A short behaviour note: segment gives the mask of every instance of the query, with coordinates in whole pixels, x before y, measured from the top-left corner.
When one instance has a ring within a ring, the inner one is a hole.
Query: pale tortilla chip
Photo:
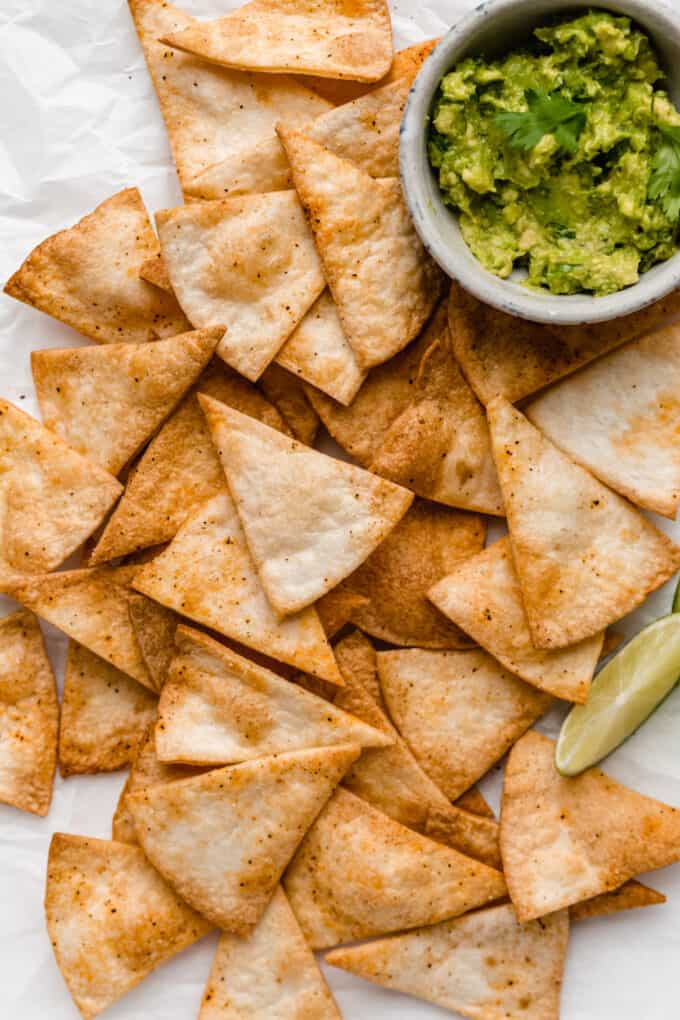
[[[666,896],[661,893],[638,882],[631,880],[612,892],[606,893],[570,906],[569,915],[572,922],[610,915],[621,912],[653,905],[659,905],[666,902]]]
[[[31,612],[19,611],[0,619],[0,802],[42,816],[47,815],[50,807],[57,754],[57,739],[59,723],[59,709],[56,682],[45,648],[38,621]]]
[[[396,52],[390,70],[387,75],[378,82],[371,84],[361,83],[338,79],[332,79],[310,76],[305,76],[302,81],[324,98],[336,106],[346,104],[402,78],[407,80],[411,86],[424,63],[440,39],[436,38],[418,43]]]
[[[455,354],[473,389],[481,401],[486,404],[495,397],[504,397],[513,403],[545,387],[625,342],[659,326],[668,318],[680,314],[680,289],[674,292],[659,302],[633,315],[590,326],[551,327],[527,321],[499,311],[483,304],[454,284],[451,290],[449,318]]]
[[[122,487],[116,479],[66,445],[63,440],[8,402],[0,399],[0,448],[2,455],[0,466],[0,591],[28,575],[53,570],[67,558],[95,531],[122,491]]]
[[[312,952],[305,941],[283,890],[278,887],[258,925],[249,937],[244,939],[225,933],[221,936],[203,998],[198,1020],[264,1020],[268,1017],[278,1020],[343,1020]]]
[[[558,1020],[560,1013],[560,997],[569,933],[569,914],[565,911],[526,925],[519,925],[510,905],[502,905],[429,928],[362,946],[336,950],[326,956],[327,962],[382,986],[425,1000],[475,1020],[497,1020],[520,1017],[524,1020]]]
[[[392,719],[424,770],[451,800],[455,800],[489,770],[533,723],[549,709],[553,698],[529,686],[509,672],[483,650],[460,652],[436,652],[411,649],[378,653],[378,669],[383,695]]]
[[[342,581],[367,558],[404,516],[413,499],[412,493],[365,471],[309,448],[209,397],[198,395],[214,442],[218,451],[241,522],[266,595],[277,614],[285,615],[302,611]]]
[[[62,776],[114,771],[129,765],[134,758],[149,726],[157,716],[157,699],[148,689],[78,643],[69,641],[63,693],[59,742],[59,763]]]
[[[314,242],[295,191],[283,191],[211,202],[200,202],[158,212],[156,218],[164,261],[177,299],[195,328],[221,327],[226,331],[217,348],[219,356],[248,379],[256,381],[326,287]]]
[[[287,865],[311,825],[360,749],[354,744],[265,757],[164,786],[158,786],[128,795],[127,801],[141,845],[152,863],[190,905],[222,929],[246,936],[259,921]]]
[[[440,921],[486,904],[506,895],[505,881],[499,872],[406,828],[347,791],[339,789],[334,794],[305,838],[285,876],[284,887],[307,941],[315,949],[327,948],[338,944]]]
[[[534,648],[513,560],[510,540],[506,537],[462,563],[430,590],[429,597],[440,610],[509,670],[533,686],[568,701],[585,703],[601,652],[604,638],[603,631],[576,644],[552,651]]]
[[[680,501],[680,444],[678,440],[678,422],[680,415],[680,325],[675,325],[629,344],[601,359],[564,381],[530,404],[525,411],[528,417],[552,442],[606,484],[638,505],[674,520]]]
[[[174,292],[160,251],[157,255],[153,256],[145,261],[140,268],[139,274],[142,279],[148,282],[174,296]],[[165,0],[159,0],[161,4]]]
[[[211,926],[176,896],[137,848],[93,838],[55,833],[50,846],[45,903],[47,926],[57,962],[73,999],[84,1020],[91,1020],[130,990],[162,963],[207,934]]]
[[[149,344],[123,344],[106,346],[33,351],[31,355],[32,372],[44,424],[57,433],[76,450],[115,475],[119,473],[167,417],[210,360],[221,334],[220,330],[206,329]]]
[[[159,251],[159,245],[138,190],[132,187],[109,198],[72,228],[57,233],[35,248],[4,288],[7,294],[59,319],[99,343],[142,342],[183,333],[190,327],[175,298],[140,279],[139,272],[141,265]]]
[[[423,247],[410,218],[398,179],[376,180],[350,161],[337,156],[301,132],[279,125],[279,134],[291,164],[295,185],[310,222],[329,286],[347,337],[363,370],[384,362],[404,348],[421,330],[442,292],[444,276]]]
[[[153,691],[154,684],[142,657],[129,617],[128,598],[131,582],[140,568],[132,566],[74,570],[38,577],[10,589],[12,597],[75,640],[117,668]]]
[[[195,630],[180,625],[177,632],[177,653],[161,695],[156,733],[156,751],[159,761],[207,766],[226,765],[284,752],[353,743],[361,747],[386,747],[394,741],[391,737],[284,679],[238,655],[209,637]]]
[[[335,659],[314,609],[309,608],[283,621],[278,620],[271,609],[248,549],[236,509],[226,491],[205,503],[190,516],[166,550],[139,571],[135,579],[135,588],[169,608],[242,644],[334,683],[342,683]]]
[[[374,637],[396,645],[435,649],[456,649],[470,647],[471,640],[431,605],[426,596],[433,583],[483,548],[486,528],[482,518],[420,500],[416,500],[402,520],[370,557],[348,579],[348,588],[367,598],[367,604],[351,611],[351,618],[354,624]]]
[[[234,163],[263,141],[275,139],[275,123],[282,117],[301,123],[314,119],[328,109],[328,103],[295,79],[280,75],[275,77],[222,69],[159,42],[159,37],[192,28],[198,24],[195,19],[164,0],[129,0],[129,5],[163,114],[177,170],[183,189],[192,193],[191,185],[195,178],[208,168],[229,156]]]
[[[306,389],[300,379],[274,362],[268,366],[259,381],[262,390],[266,397],[278,410],[294,436],[300,441],[310,446],[314,443],[320,423],[319,417],[306,395]]]
[[[393,58],[391,19],[386,0],[328,0],[322,6],[315,0],[251,0],[235,11],[214,21],[198,23],[181,31],[169,33],[161,41],[182,50],[194,53],[203,59],[227,67],[271,73],[290,72],[365,82],[379,81],[389,71]]]
[[[224,489],[224,474],[196,396],[193,392],[187,396],[143,453],[119,503],[107,524],[89,561],[93,565],[170,541],[190,512]],[[279,412],[253,386],[217,358],[200,378],[196,388],[285,432],[287,427]]]
[[[370,470],[408,487],[421,496],[444,504],[474,511],[503,516],[504,510],[497,474],[492,456],[488,425],[482,408],[466,382],[452,354],[445,306],[441,304],[426,332],[431,342],[420,365],[412,402],[392,424],[371,461]]]
[[[619,784],[597,769],[590,769],[576,778],[562,778],[554,767],[555,742],[533,731],[522,738],[513,748],[505,772],[501,817],[501,852],[509,890],[519,921],[526,921],[615,889],[637,874],[664,867],[680,859],[680,811]]]
[[[498,870],[502,868],[499,839],[499,826],[495,819],[481,817],[452,805],[443,812],[433,808],[428,815],[425,833],[429,838],[445,844]]]
[[[128,611],[130,620],[143,660],[152,679],[154,689],[160,692],[166,681],[171,662],[176,653],[175,640],[178,618],[174,612],[136,592],[129,592],[128,597]]]
[[[325,633],[329,639],[336,637],[350,621],[354,613],[368,606],[369,599],[340,585],[319,599],[315,606]]]
[[[534,645],[539,648],[560,648],[591,637],[641,604],[648,594],[664,584],[680,566],[680,548],[624,500],[561,452],[505,400],[495,400],[488,407],[493,449],[506,507],[513,556]]]

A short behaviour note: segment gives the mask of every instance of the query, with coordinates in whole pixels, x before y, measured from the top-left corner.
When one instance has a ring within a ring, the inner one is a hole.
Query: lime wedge
[[[675,592],[673,600],[672,609],[672,613],[680,613],[680,581],[679,579]]]
[[[586,705],[574,707],[564,722],[557,745],[555,760],[558,771],[565,776],[575,776],[600,761],[629,738],[668,696],[680,679],[680,613],[664,617],[644,629],[604,666],[594,679]]]

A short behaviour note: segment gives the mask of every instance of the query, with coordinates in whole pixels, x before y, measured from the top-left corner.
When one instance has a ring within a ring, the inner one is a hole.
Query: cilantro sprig
[[[660,199],[663,210],[670,221],[677,221],[680,217],[680,127],[659,125],[659,130],[664,141],[653,158],[648,193],[651,199]]]
[[[582,106],[558,94],[551,95],[540,89],[525,91],[528,108],[527,112],[502,112],[496,115],[494,123],[508,138],[510,147],[527,151],[535,147],[546,134],[553,134],[561,147],[573,155],[577,150],[579,137],[586,125],[587,115]]]

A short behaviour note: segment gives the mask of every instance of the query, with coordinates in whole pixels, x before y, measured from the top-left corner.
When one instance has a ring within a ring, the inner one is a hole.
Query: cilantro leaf
[[[577,104],[558,94],[550,95],[543,90],[528,90],[525,94],[529,110],[525,112],[502,112],[495,117],[494,124],[509,138],[509,145],[513,148],[528,151],[537,145],[546,134],[553,134],[561,147],[571,153],[576,153],[578,146],[578,140],[586,124],[587,116],[583,108]]]
[[[664,142],[653,157],[648,193],[651,199],[660,199],[663,210],[670,221],[677,221],[680,217],[680,127],[658,126]]]

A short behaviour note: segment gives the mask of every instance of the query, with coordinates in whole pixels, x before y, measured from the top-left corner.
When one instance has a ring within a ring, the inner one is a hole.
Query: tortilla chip
[[[534,645],[539,648],[560,648],[596,634],[640,605],[649,594],[668,580],[680,566],[680,549],[621,497],[611,491],[557,449],[525,417],[504,400],[492,401],[488,409],[494,456],[497,465],[507,512],[512,552]]]
[[[540,397],[526,408],[527,417],[559,448],[609,486],[638,505],[674,520],[680,501],[680,447],[677,428],[680,415],[680,325],[676,325],[622,347],[572,376]]]
[[[177,170],[183,189],[190,191],[193,180],[209,167],[228,157],[234,161],[266,139],[275,140],[275,124],[282,116],[300,124],[314,118],[328,110],[328,103],[295,79],[284,76],[273,77],[222,69],[159,42],[159,37],[188,29],[198,25],[195,19],[164,0],[129,0],[129,5],[163,114]]]
[[[603,646],[600,655],[600,661],[604,660],[621,646],[626,640],[624,635],[610,628],[608,628],[604,635]]]
[[[334,650],[339,669],[344,679],[356,680],[385,716],[386,712],[378,677],[376,651],[371,641],[361,631],[355,630],[336,644]],[[333,693],[333,699],[339,693],[336,689]],[[359,714],[364,719],[365,715],[361,713],[352,713]]]
[[[337,307],[344,330],[363,370],[384,362],[404,348],[421,330],[442,292],[444,276],[422,246],[409,215],[398,179],[376,180],[349,160],[337,156],[301,132],[279,125],[279,134],[291,164],[295,185],[311,225],[329,286]]]
[[[315,606],[325,633],[329,640],[335,637],[349,624],[354,613],[368,606],[370,600],[364,596],[339,585],[320,599]]]
[[[120,483],[109,474],[66,445],[63,440],[8,402],[0,399],[0,591],[30,575],[53,570],[74,552],[98,527],[122,490]]]
[[[159,245],[138,190],[132,187],[109,198],[73,227],[57,233],[36,247],[5,286],[5,293],[56,318],[99,343],[142,342],[179,334],[191,328],[175,299],[140,279],[139,272],[141,265],[159,251]]]
[[[486,528],[481,518],[417,499],[398,525],[361,567],[352,574],[347,582],[351,591],[366,596],[367,602],[350,613],[353,623],[374,637],[397,645],[436,649],[452,649],[469,647],[473,642],[427,601],[426,594],[434,582],[483,548]]]
[[[124,566],[75,570],[37,577],[11,589],[11,596],[75,640],[126,674],[153,691],[155,686],[143,660],[129,617],[128,604],[130,585],[139,568]]]
[[[666,902],[666,896],[638,882],[630,880],[613,892],[605,893],[588,900],[570,906],[569,913],[571,921],[579,921],[597,917],[608,916],[612,914],[653,905],[659,905]]]
[[[359,83],[346,80],[306,76],[302,81],[324,98],[336,106],[346,104],[400,79],[406,79],[412,86],[423,64],[438,42],[438,38],[418,43],[396,52],[389,72],[383,79],[373,84]]]
[[[203,59],[227,67],[271,73],[290,72],[365,82],[379,81],[389,71],[393,57],[391,20],[387,0],[354,0],[350,5],[344,0],[327,0],[322,6],[315,0],[251,0],[237,10],[212,22],[195,23],[192,27],[166,34],[162,41],[173,47],[196,54]]]
[[[0,619],[0,802],[45,817],[50,807],[57,753],[57,739],[59,723],[59,708],[55,678],[45,648],[38,621],[31,612],[19,611]]]
[[[155,691],[160,692],[166,681],[171,662],[176,653],[175,640],[178,618],[174,612],[136,592],[130,592],[128,596],[128,611],[130,620],[143,660],[152,679]]]
[[[618,783],[597,769],[590,769],[576,778],[562,778],[554,767],[555,742],[535,731],[524,736],[513,748],[505,772],[501,817],[501,852],[509,890],[519,921],[526,921],[615,889],[637,874],[663,867],[680,859],[680,812]]]
[[[327,948],[338,944],[440,921],[461,914],[506,895],[505,883],[500,873],[399,824],[346,790],[338,789],[334,794],[308,833],[286,873],[284,887],[305,936],[313,949]]]
[[[306,225],[303,210],[294,191],[284,191],[211,202],[199,202],[159,212],[156,217],[163,256],[174,292],[195,328],[221,327],[226,331],[216,350],[221,358],[252,381],[257,380],[325,288],[325,282],[311,232]]]
[[[472,1020],[496,1020],[521,1017],[525,1020],[558,1020],[560,1013],[560,997],[569,933],[569,914],[564,911],[527,925],[519,925],[510,905],[502,905],[429,928],[362,946],[336,950],[327,956],[327,962],[375,983],[444,1007]]]
[[[449,846],[500,871],[502,866],[499,841],[499,824],[494,820],[481,817],[451,805],[445,811],[431,810],[428,816],[425,833],[429,838]]]
[[[451,290],[449,317],[455,355],[477,396],[485,404],[496,397],[504,397],[513,403],[543,388],[629,340],[659,326],[669,316],[680,314],[680,289],[646,310],[628,317],[590,326],[550,327],[508,315],[483,304],[454,284]]]
[[[91,1020],[130,990],[162,963],[202,937],[210,930],[210,925],[178,898],[148,862],[140,849],[117,843],[56,832],[50,845],[45,903],[47,926],[57,962],[72,997],[84,1020]]]
[[[265,371],[259,381],[262,390],[266,397],[279,411],[295,438],[308,445],[313,445],[319,426],[319,417],[308,398],[304,387],[300,379],[274,362]]]
[[[456,800],[456,806],[470,813],[478,815],[485,818],[495,819],[495,814],[480,791],[477,787],[472,787]]]
[[[250,936],[244,939],[225,933],[221,936],[203,998],[198,1020],[254,1020],[271,1016],[274,1009],[276,1020],[341,1020],[341,1015],[312,952],[306,943],[283,890],[278,887],[258,925]]]
[[[157,712],[157,699],[151,692],[104,660],[76,642],[70,641],[68,647],[59,738],[59,762],[62,776],[114,771],[129,765],[135,756],[149,724],[155,720]]]
[[[262,916],[282,874],[303,837],[360,749],[354,744],[271,756],[209,772],[202,776],[130,794],[127,799],[140,842],[151,862],[191,906],[224,930],[247,936]]]
[[[459,652],[433,652],[412,649],[378,653],[378,669],[383,695],[392,719],[424,770],[451,800],[455,800],[488,771],[529,727],[551,707],[552,698],[530,686],[502,668],[498,662],[482,650]]]
[[[193,332],[151,344],[121,344],[113,346],[34,351],[31,355],[32,372],[44,424],[57,433],[76,450],[113,474],[118,474],[170,413],[207,364],[221,335],[221,331],[212,329]]]
[[[574,645],[552,651],[536,649],[533,645],[519,583],[513,562],[510,540],[505,537],[462,563],[430,590],[429,597],[440,610],[510,671],[533,686],[568,701],[585,703],[601,652],[604,636],[603,631]]]
[[[175,296],[162,255],[159,253],[146,260],[141,266],[139,272],[140,278],[164,291]],[[158,1],[163,4],[163,0]]]
[[[135,588],[169,608],[248,647],[337,684],[342,683],[332,651],[327,641],[315,610],[311,607],[280,622],[273,613],[250,555],[235,507],[226,491],[204,504],[189,517],[165,552],[141,569],[135,580]]]

